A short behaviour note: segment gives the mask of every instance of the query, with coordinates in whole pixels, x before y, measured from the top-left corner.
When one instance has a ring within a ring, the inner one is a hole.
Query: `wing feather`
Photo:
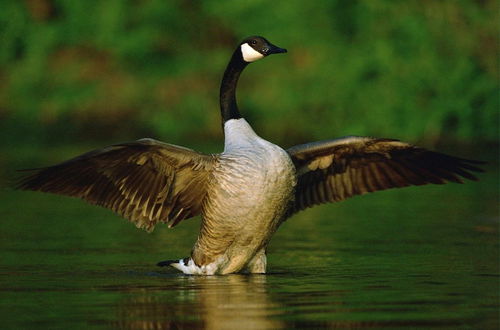
[[[413,185],[438,184],[449,182],[463,183],[462,178],[473,180],[478,180],[471,172],[483,172],[479,166],[482,162],[459,158],[428,150],[396,140],[351,136],[333,140],[321,141],[292,147],[287,150],[297,169],[298,179],[296,190],[295,203],[288,215],[320,203],[340,201],[350,197],[376,191]]]
[[[203,200],[206,194],[207,177],[216,160],[215,156],[202,154],[189,149],[149,139],[142,139],[137,141],[115,145],[92,151],[56,165],[39,169],[23,170],[30,173],[22,178],[16,187],[20,189],[41,191],[81,198],[90,203],[108,208],[133,222],[138,227],[151,231],[158,222],[164,222],[174,226],[181,221],[199,214]]]

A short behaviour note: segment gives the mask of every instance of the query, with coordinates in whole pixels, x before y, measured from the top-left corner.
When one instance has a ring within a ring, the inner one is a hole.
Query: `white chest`
[[[295,168],[288,155],[283,149],[257,136],[244,119],[226,121],[225,130],[225,149],[221,157],[220,170],[215,172],[220,189],[223,193],[226,202],[234,203],[237,207],[232,207],[232,212],[238,216],[246,214],[255,218],[257,213],[269,218],[275,209],[282,209],[289,201],[296,183]]]
[[[259,175],[263,179],[271,179],[275,176],[283,175],[287,177],[290,171],[294,169],[289,156],[282,148],[272,143],[261,138],[256,134],[248,123],[242,118],[238,119],[233,119],[226,122],[224,127],[225,135],[225,149],[221,157],[232,161],[233,165],[240,168],[236,172],[244,171],[248,174],[253,174],[254,179],[258,179]]]

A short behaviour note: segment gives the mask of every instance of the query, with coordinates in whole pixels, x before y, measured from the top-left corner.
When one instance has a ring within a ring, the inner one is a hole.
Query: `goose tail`
[[[181,259],[176,259],[161,261],[157,263],[157,266],[162,267],[170,266],[179,269],[178,266],[187,266],[187,265],[189,262],[190,258],[188,257]]]
[[[157,266],[163,267],[168,266],[170,266],[177,269],[181,271],[185,274],[199,274],[201,269],[194,262],[190,257],[186,257],[186,258],[171,260],[167,260],[163,261],[157,263]]]
[[[175,260],[169,260],[158,262],[157,265],[161,267],[170,266],[179,270],[185,274],[194,275],[212,275],[218,272],[219,266],[217,262],[212,263],[207,265],[199,266],[194,262],[192,258],[186,256],[186,258]]]

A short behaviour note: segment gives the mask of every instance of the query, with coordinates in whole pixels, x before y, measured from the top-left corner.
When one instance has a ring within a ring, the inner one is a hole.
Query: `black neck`
[[[243,60],[240,47],[238,47],[234,53],[224,73],[220,89],[220,104],[222,119],[225,122],[231,119],[236,119],[241,118],[236,101],[236,88],[239,76],[248,63]]]

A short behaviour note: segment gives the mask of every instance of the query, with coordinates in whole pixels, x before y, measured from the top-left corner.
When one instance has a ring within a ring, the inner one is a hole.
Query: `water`
[[[0,192],[0,214],[2,221],[0,235],[0,315],[3,328],[122,328],[145,329],[170,328],[253,329],[360,327],[429,327],[495,329],[499,327],[499,233],[497,172],[489,170],[477,183],[409,188],[366,195],[337,204],[313,208],[300,213],[285,223],[272,240],[268,253],[269,274],[202,277],[186,276],[169,269],[155,267],[157,261],[187,256],[196,237],[199,219],[188,220],[172,230],[162,227],[147,235],[109,211],[88,205],[78,200],[47,194],[4,190]]]

